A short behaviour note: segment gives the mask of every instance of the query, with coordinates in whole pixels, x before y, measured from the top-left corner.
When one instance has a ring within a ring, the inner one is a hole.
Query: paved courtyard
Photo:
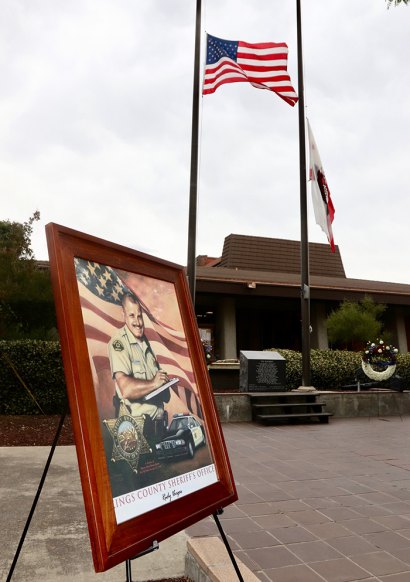
[[[285,582],[340,582],[355,581],[410,582],[410,416],[380,418],[331,419],[329,424],[290,425],[265,427],[250,423],[224,424],[223,428],[239,495],[238,502],[226,509],[221,519],[235,553],[262,581]],[[40,580],[54,582],[105,580],[123,580],[125,572],[122,565],[104,574],[94,574],[84,513],[74,447],[58,447],[14,577],[12,581]],[[0,581],[5,578],[48,453],[44,447],[0,448],[1,469],[0,476]],[[135,580],[163,577],[164,570],[169,575],[182,575],[187,535],[183,532],[161,544],[159,551],[134,562]],[[219,534],[211,517],[186,530],[189,536],[214,536]]]
[[[270,427],[247,424],[223,425],[239,497],[238,503],[226,509],[221,519],[236,556],[248,566],[260,580],[278,582],[338,582],[357,581],[410,582],[410,417],[380,418],[332,419],[329,424]],[[190,536],[217,535],[217,529],[212,519],[206,519],[187,530]]]

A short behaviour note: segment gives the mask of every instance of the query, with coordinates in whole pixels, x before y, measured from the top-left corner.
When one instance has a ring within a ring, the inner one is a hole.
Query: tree
[[[6,255],[14,260],[29,260],[34,258],[34,254],[31,248],[31,237],[33,230],[33,222],[40,220],[40,212],[36,210],[26,223],[11,222],[8,220],[4,221],[0,221],[0,252],[2,256]]]
[[[23,338],[46,339],[55,325],[55,313],[49,272],[38,271],[31,244],[31,238],[33,230],[33,222],[40,220],[40,214],[37,210],[25,223],[12,222],[8,220],[0,221],[0,334],[3,339],[18,339]]]
[[[402,3],[406,5],[408,4],[409,0],[387,0],[388,4],[387,8],[389,9],[391,5],[397,6]]]
[[[329,340],[335,347],[340,347],[346,349],[354,349],[360,347],[361,350],[368,340],[373,340],[381,335],[383,329],[383,325],[380,318],[385,311],[387,306],[383,304],[375,304],[371,297],[366,297],[358,302],[344,301],[337,310],[332,311],[326,322]]]

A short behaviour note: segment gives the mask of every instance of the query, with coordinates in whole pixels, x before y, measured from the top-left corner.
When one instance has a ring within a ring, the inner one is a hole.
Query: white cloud
[[[47,258],[44,225],[51,220],[182,264],[186,264],[195,20],[195,3],[187,0],[122,0],[6,0],[0,24],[0,187],[3,219],[25,221],[36,208],[41,211],[42,223],[35,225],[33,243],[37,258]],[[303,9],[305,103],[326,172],[336,209],[334,231],[349,277],[409,282],[407,228],[410,180],[406,165],[409,152],[410,116],[407,101],[410,78],[408,63],[408,7],[387,9],[384,0],[334,0],[328,3],[312,0]],[[220,255],[224,237],[232,232],[295,239],[300,238],[299,191],[298,112],[274,95],[243,84],[232,84],[203,99],[202,113],[197,254]],[[239,0],[207,0],[203,10],[203,30],[224,38],[250,41],[287,41],[289,48],[289,72],[297,89],[296,6],[276,0],[258,0],[257,4]],[[326,242],[323,233],[310,216],[309,237],[314,242]]]

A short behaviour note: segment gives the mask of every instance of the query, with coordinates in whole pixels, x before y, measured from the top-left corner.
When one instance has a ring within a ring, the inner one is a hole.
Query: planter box
[[[216,362],[208,366],[212,387],[214,392],[223,392],[230,391],[234,392],[239,391],[239,362],[226,363],[222,362]]]

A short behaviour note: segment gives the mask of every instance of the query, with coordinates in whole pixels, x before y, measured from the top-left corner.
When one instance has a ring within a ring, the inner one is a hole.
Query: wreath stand
[[[368,378],[377,381],[381,381],[386,380],[390,378],[394,375],[396,368],[396,364],[386,364],[386,369],[383,371],[378,371],[373,369],[370,363],[366,362],[362,360],[361,366],[364,373]],[[402,415],[400,411],[398,403],[396,401],[396,406],[398,414],[400,417],[401,421],[403,421]],[[359,379],[357,384],[358,388],[358,392],[360,392],[360,381]],[[370,421],[370,415],[369,418]]]
[[[7,577],[5,582],[10,582],[11,580],[21,552],[25,539],[44,485],[45,480],[63,427],[67,412],[64,412],[61,416],[53,441],[38,487],[28,516],[22,533]],[[238,578],[239,582],[244,582],[235,558],[218,517],[224,512],[221,507],[213,516]],[[131,564],[132,560],[136,559],[159,549],[159,543],[154,540],[151,546],[134,557],[125,561],[126,573],[126,582],[132,582],[132,568]]]

